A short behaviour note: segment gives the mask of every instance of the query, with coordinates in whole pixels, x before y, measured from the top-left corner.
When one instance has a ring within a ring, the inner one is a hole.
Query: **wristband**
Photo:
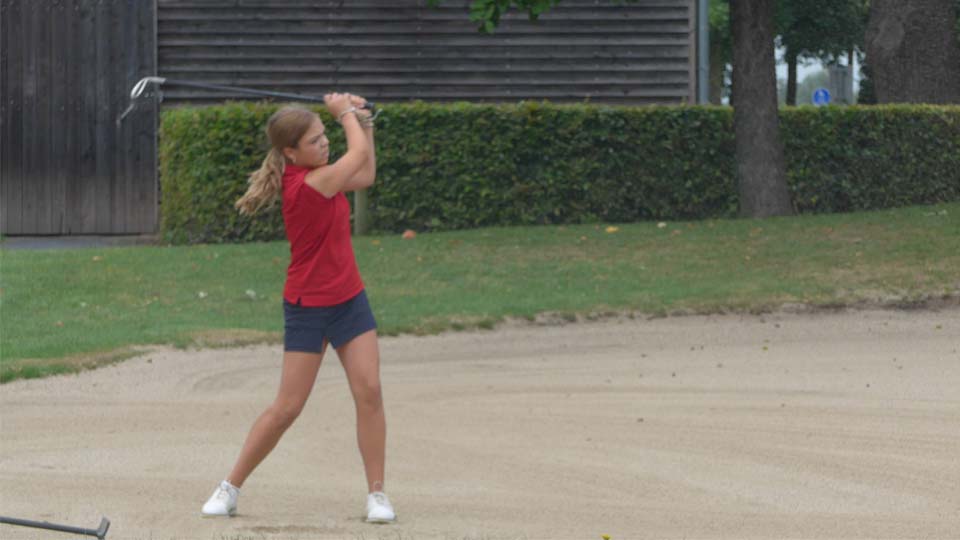
[[[355,115],[357,111],[357,107],[352,106],[351,107],[344,111],[339,114],[338,119],[338,123],[342,123],[342,120],[343,116],[349,113],[354,113]]]

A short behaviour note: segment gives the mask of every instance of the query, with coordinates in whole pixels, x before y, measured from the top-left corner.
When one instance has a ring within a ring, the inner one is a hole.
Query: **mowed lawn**
[[[775,309],[786,303],[841,305],[858,303],[907,304],[937,297],[960,295],[960,203],[871,212],[769,219],[503,228],[424,234],[408,241],[395,234],[354,238],[356,255],[382,334],[427,333],[472,327],[488,328],[507,317],[528,318],[547,312],[564,317],[615,312],[655,315],[683,312],[752,311]],[[285,242],[226,245],[164,246],[35,251],[2,249],[0,272],[0,379],[10,380],[114,361],[137,354],[132,347],[151,344],[212,345],[281,340],[282,332],[281,296],[289,253]]]

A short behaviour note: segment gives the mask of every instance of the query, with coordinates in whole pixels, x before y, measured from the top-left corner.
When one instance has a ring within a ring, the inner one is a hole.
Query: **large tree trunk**
[[[956,36],[956,17],[954,0],[872,0],[866,34],[866,55],[872,72],[875,94],[879,103],[899,102],[920,103],[960,103],[960,56]]]
[[[731,0],[731,21],[733,37],[733,96],[735,139],[741,215],[747,217],[760,217],[790,215],[794,214],[786,179],[783,148],[779,133],[773,29],[774,0]]]

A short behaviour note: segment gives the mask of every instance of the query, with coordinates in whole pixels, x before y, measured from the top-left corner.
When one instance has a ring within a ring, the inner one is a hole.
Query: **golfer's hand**
[[[349,98],[351,105],[357,107],[358,109],[363,107],[366,105],[367,101],[365,98],[351,94],[345,94]]]
[[[340,121],[340,115],[345,111],[349,109],[352,105],[349,94],[339,93],[331,93],[324,96],[324,103],[330,113],[336,120]]]
[[[357,96],[351,94],[347,94],[349,97],[352,106],[357,107],[357,114],[359,119],[363,119],[368,118],[373,115],[371,110],[362,108],[367,104],[367,100],[363,97]]]

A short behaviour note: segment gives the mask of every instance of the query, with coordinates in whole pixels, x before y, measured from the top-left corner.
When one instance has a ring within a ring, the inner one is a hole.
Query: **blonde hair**
[[[249,175],[247,192],[234,204],[241,214],[252,215],[263,209],[272,207],[282,192],[282,177],[286,162],[283,152],[284,148],[297,147],[299,141],[318,117],[316,113],[304,107],[293,105],[283,107],[275,112],[269,119],[265,131],[271,147],[259,169]]]

